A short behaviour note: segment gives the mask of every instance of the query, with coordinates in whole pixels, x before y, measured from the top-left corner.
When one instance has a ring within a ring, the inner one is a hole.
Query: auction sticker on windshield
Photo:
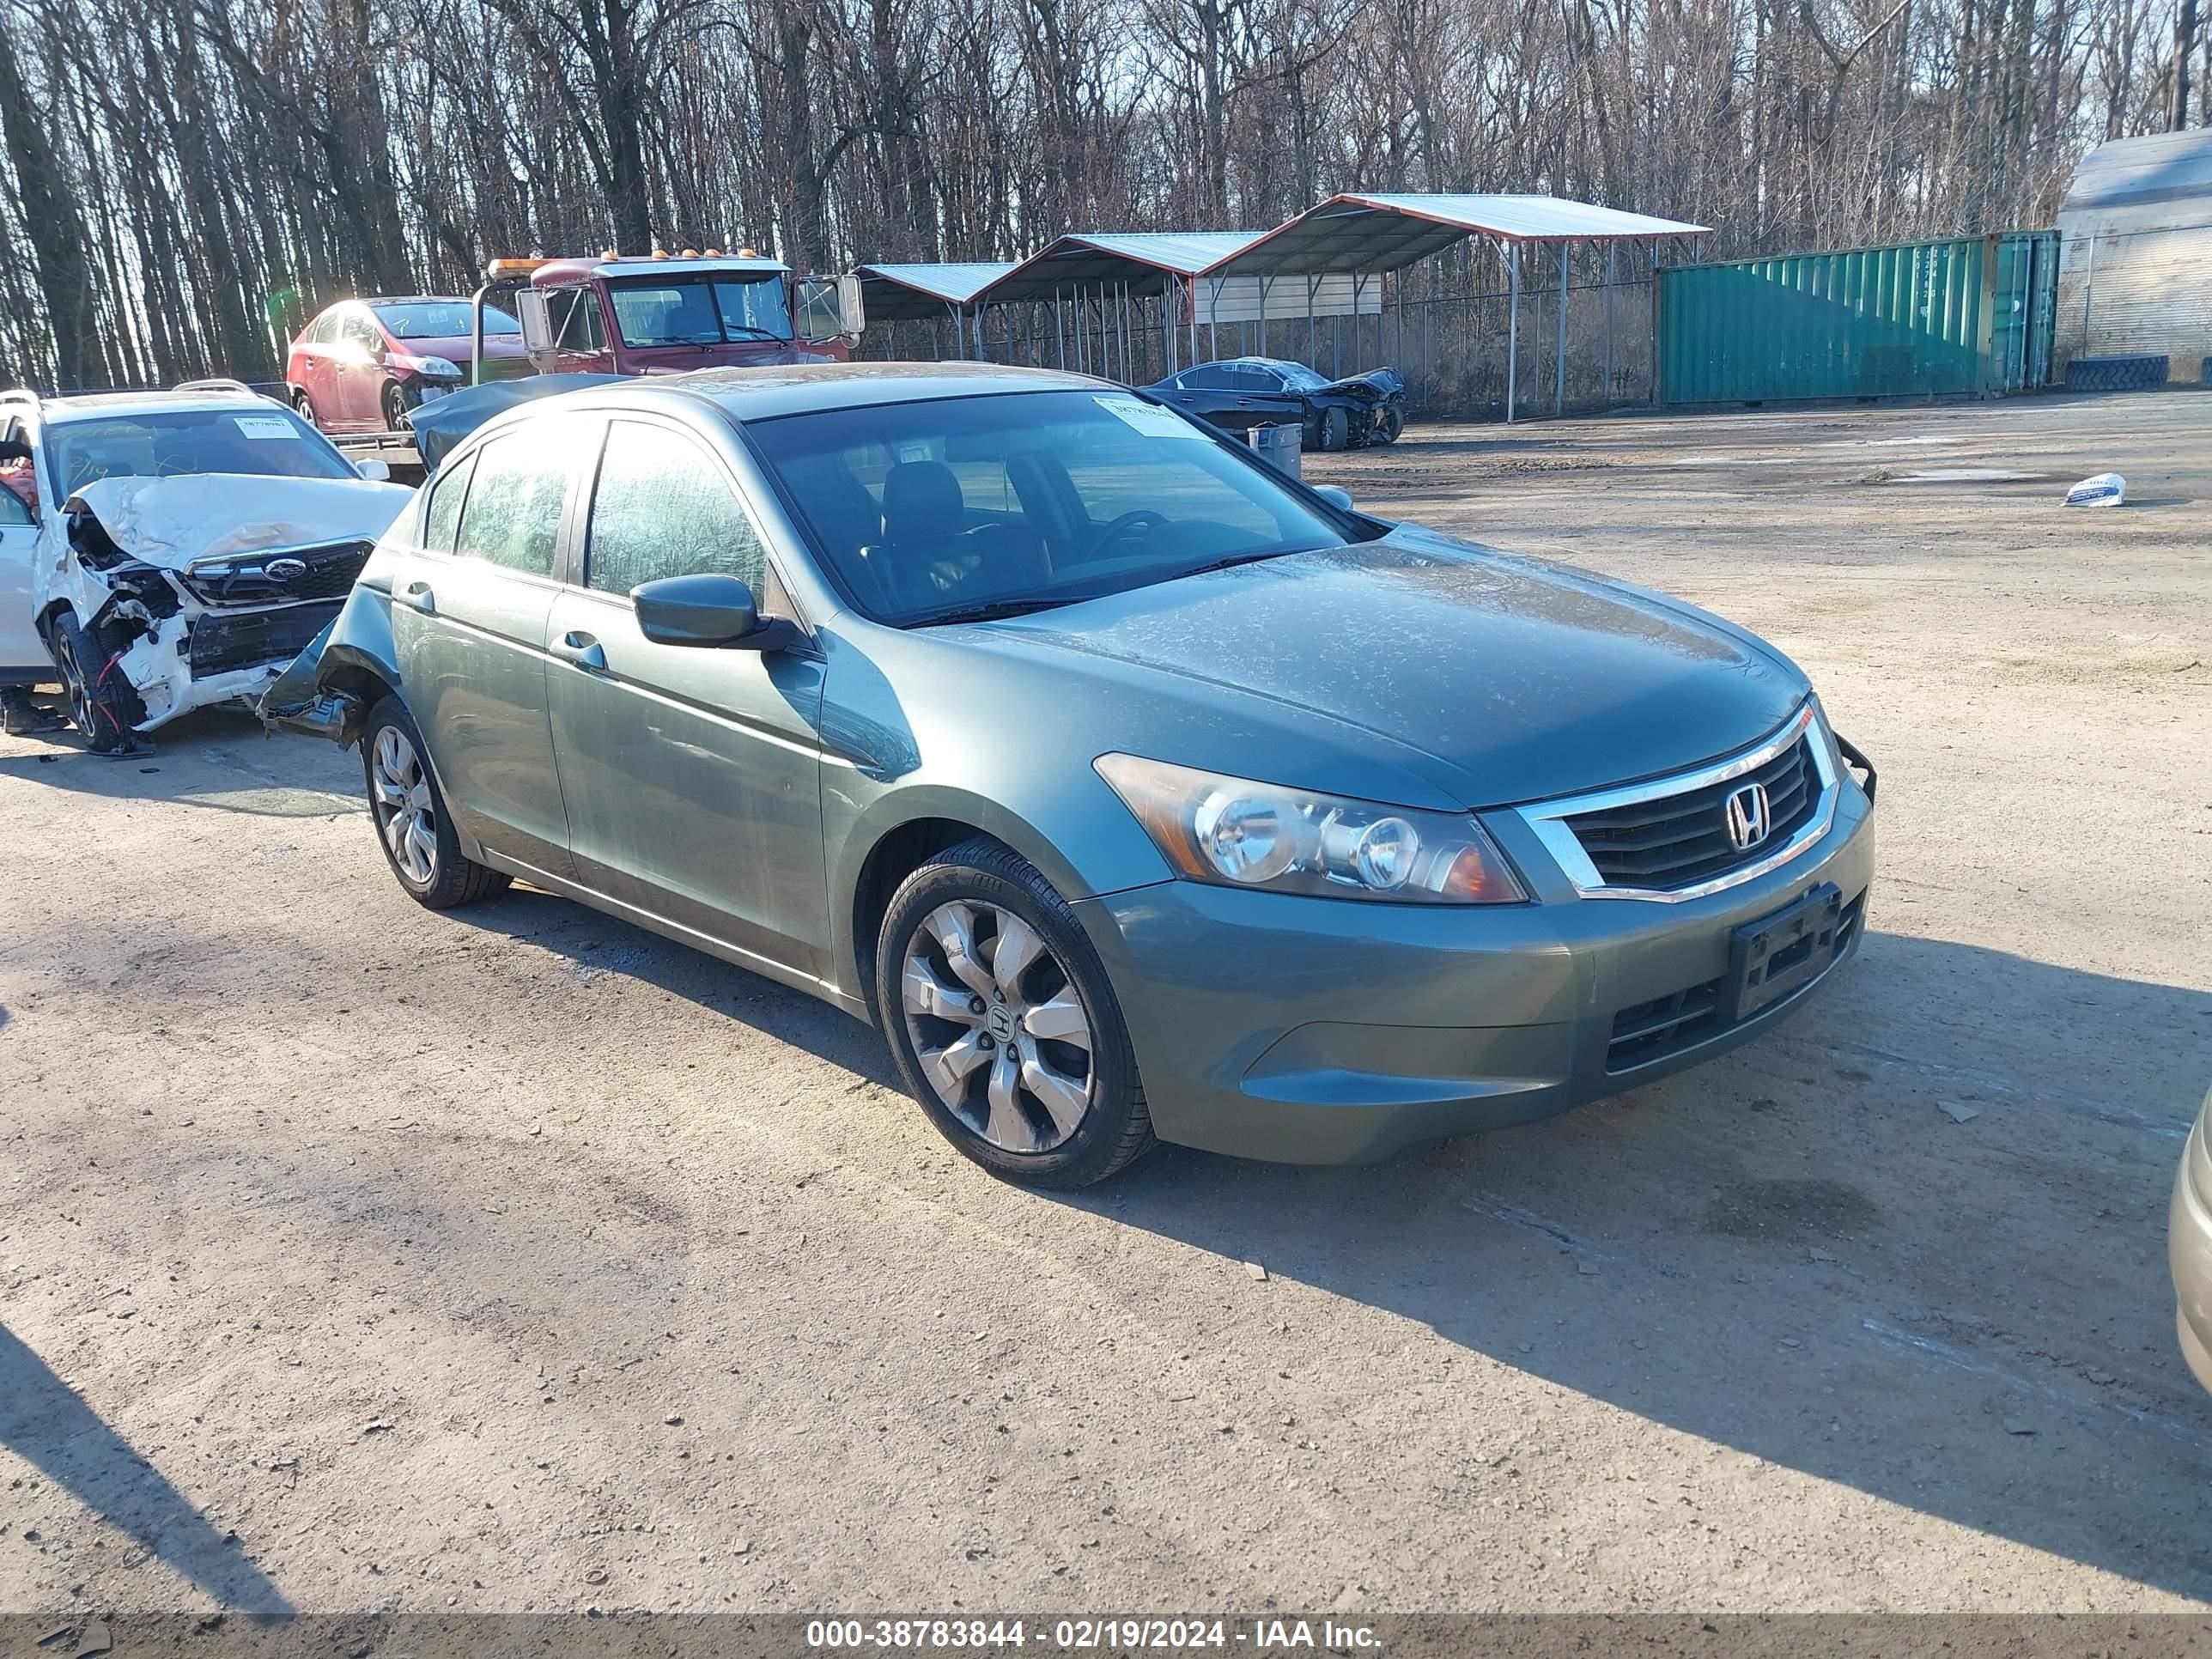
[[[264,416],[234,416],[234,423],[244,436],[252,440],[292,440],[300,437],[299,431],[283,417]]]
[[[1134,398],[1118,396],[1097,396],[1092,401],[1137,431],[1148,436],[1204,441],[1206,434],[1170,410]]]

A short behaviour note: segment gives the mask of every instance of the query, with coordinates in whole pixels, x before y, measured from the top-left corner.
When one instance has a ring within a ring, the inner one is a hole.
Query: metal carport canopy
[[[935,319],[944,316],[948,307],[960,307],[973,302],[978,293],[1016,267],[1010,262],[861,264],[854,270],[861,281],[868,319],[889,322]]]
[[[1401,270],[1473,234],[1510,242],[1638,240],[1705,234],[1707,227],[1539,195],[1384,194],[1346,193],[1332,197],[1202,270],[1206,277],[1393,271]]]
[[[1106,284],[1125,285],[1131,296],[1157,294],[1170,278],[1186,278],[1237,253],[1263,237],[1261,232],[1186,232],[1179,233],[1067,233],[986,287],[978,297],[988,304],[1053,301],[1066,289]]]

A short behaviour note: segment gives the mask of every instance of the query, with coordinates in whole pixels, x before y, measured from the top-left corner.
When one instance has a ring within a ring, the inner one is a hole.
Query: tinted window
[[[470,477],[476,462],[472,454],[454,468],[441,472],[429,487],[431,492],[425,516],[422,545],[431,551],[449,552],[453,550],[455,532]]]
[[[1237,391],[1249,392],[1276,392],[1282,389],[1282,378],[1270,369],[1255,365],[1240,365],[1232,372],[1233,384]]]
[[[1225,390],[1231,385],[1231,371],[1219,365],[1208,365],[1189,371],[1182,376],[1181,383],[1183,388],[1195,390]]]
[[[533,429],[493,441],[478,452],[453,550],[461,555],[482,558],[518,571],[546,576],[551,573],[570,462],[568,443],[546,441],[547,434]]]
[[[665,428],[617,420],[609,428],[592,508],[587,554],[587,585],[601,591],[626,594],[638,584],[665,577],[701,573],[728,574],[747,582],[761,598],[765,551],[717,461],[698,443]]]
[[[865,611],[892,623],[917,623],[983,605],[1048,605],[1172,580],[1212,563],[1343,544],[1339,525],[1208,429],[1131,394],[1075,391],[988,395],[814,413],[747,423],[750,434],[835,571]]]
[[[46,431],[50,473],[64,496],[101,477],[217,473],[314,477],[353,477],[357,476],[332,447],[285,405],[267,402],[215,410],[154,412],[55,422]]]

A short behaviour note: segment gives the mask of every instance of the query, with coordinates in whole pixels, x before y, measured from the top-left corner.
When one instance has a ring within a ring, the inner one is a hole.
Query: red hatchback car
[[[471,345],[471,306],[468,299],[447,296],[407,296],[345,301],[326,307],[301,331],[290,348],[287,372],[292,403],[300,414],[325,431],[345,433],[387,431],[399,428],[404,413],[468,383]],[[487,379],[530,371],[519,322],[496,307],[486,308]]]

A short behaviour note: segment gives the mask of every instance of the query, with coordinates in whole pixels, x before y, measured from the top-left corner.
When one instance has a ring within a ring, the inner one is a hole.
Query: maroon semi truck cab
[[[787,265],[744,249],[733,256],[718,252],[493,260],[477,300],[479,314],[492,289],[512,285],[529,357],[540,371],[652,375],[719,366],[748,367],[849,360],[863,323],[856,281],[835,276],[795,276]]]

